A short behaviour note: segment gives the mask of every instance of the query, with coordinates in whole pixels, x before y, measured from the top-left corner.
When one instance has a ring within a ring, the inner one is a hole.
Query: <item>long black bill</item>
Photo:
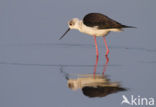
[[[63,38],[67,33],[70,29],[69,27],[64,34],[59,38],[59,40]]]

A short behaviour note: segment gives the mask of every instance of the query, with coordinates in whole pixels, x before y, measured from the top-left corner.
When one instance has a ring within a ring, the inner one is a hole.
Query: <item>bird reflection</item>
[[[102,74],[98,74],[96,73],[98,62],[98,57],[96,57],[96,62],[94,66],[94,69],[93,74],[75,74],[76,78],[71,78],[72,74],[70,74],[63,72],[63,69],[61,69],[61,72],[65,74],[65,78],[67,79],[67,84],[70,89],[75,91],[76,90],[81,89],[84,95],[90,97],[104,97],[110,94],[115,93],[122,91],[125,91],[126,89],[121,87],[119,82],[113,82],[108,78],[109,77],[103,74],[107,71],[106,70],[108,65],[109,59],[107,55],[106,57],[105,56],[106,60],[106,61],[103,67],[103,71]]]

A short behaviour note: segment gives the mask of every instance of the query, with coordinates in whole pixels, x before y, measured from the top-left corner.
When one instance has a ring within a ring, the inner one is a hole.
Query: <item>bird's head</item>
[[[78,31],[79,27],[79,22],[81,21],[77,18],[75,18],[71,19],[68,23],[68,25],[69,27],[64,34],[59,38],[59,40],[63,38],[67,33],[69,31],[72,29],[77,29]]]
[[[74,18],[72,19],[68,22],[68,25],[71,30],[72,29],[78,29],[79,27],[79,19],[78,18]]]

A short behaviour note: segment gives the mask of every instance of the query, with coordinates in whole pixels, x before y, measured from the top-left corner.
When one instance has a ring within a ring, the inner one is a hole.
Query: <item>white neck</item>
[[[83,32],[83,21],[81,20],[80,19],[78,23],[77,30],[80,30],[78,31]]]

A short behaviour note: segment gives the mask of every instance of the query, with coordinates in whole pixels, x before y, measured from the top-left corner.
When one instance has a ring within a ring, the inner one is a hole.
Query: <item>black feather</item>
[[[133,28],[135,27],[123,25],[120,23],[112,19],[107,16],[100,13],[90,13],[88,14],[83,18],[83,22],[86,26],[93,27],[97,26],[99,30],[100,29],[106,29],[117,28],[121,29],[122,28]]]

